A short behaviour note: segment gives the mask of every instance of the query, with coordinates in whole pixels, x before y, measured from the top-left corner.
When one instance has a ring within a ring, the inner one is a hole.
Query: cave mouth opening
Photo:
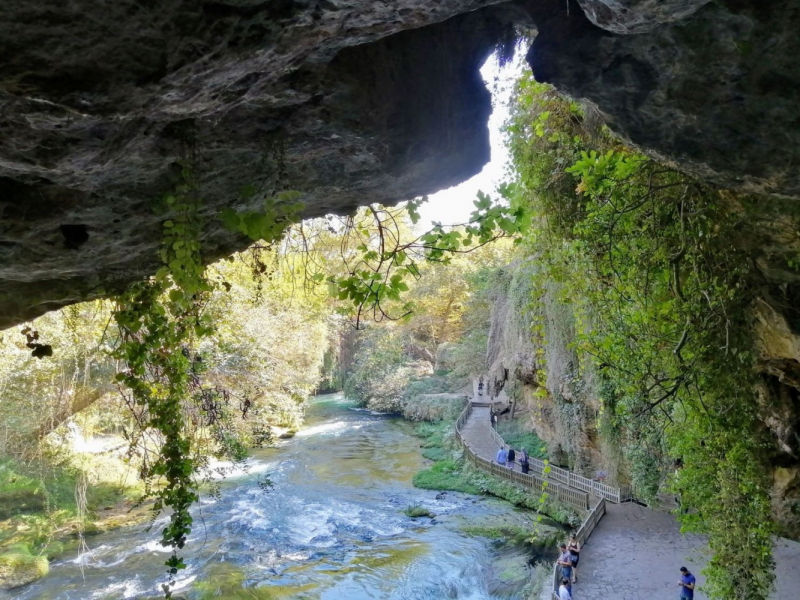
[[[492,196],[497,186],[508,178],[509,155],[504,139],[503,127],[509,116],[509,107],[515,83],[527,67],[525,59],[526,49],[523,38],[516,38],[514,53],[504,55],[496,49],[485,61],[479,70],[487,90],[491,95],[492,110],[487,125],[489,133],[490,159],[477,174],[455,185],[441,190],[429,196],[429,201],[420,208],[421,219],[418,227],[429,229],[435,223],[449,224],[464,223],[469,221],[479,190]]]

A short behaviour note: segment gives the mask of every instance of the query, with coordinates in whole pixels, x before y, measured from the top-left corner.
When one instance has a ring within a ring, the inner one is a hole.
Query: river
[[[274,448],[254,451],[248,472],[225,478],[219,498],[204,497],[195,513],[195,529],[183,554],[188,568],[180,573],[175,597],[191,599],[219,598],[359,600],[375,598],[413,600],[519,598],[526,578],[524,552],[487,539],[465,535],[460,528],[466,524],[533,523],[532,515],[499,500],[449,492],[443,495],[412,487],[412,476],[426,465],[419,452],[419,439],[413,436],[409,425],[401,420],[356,409],[338,394],[314,398],[307,409],[306,424],[295,437]],[[77,558],[68,554],[52,562],[49,576],[16,591],[15,598],[61,600],[159,597],[167,552],[157,543],[159,521],[149,534],[141,525],[87,538],[90,551]],[[411,504],[421,504],[437,515],[433,518],[410,519],[402,511]],[[258,482],[266,473],[275,485],[266,492]]]

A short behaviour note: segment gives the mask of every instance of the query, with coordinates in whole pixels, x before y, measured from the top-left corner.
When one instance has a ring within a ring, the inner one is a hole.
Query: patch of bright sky
[[[526,66],[524,59],[524,52],[518,52],[514,60],[502,68],[498,64],[496,57],[492,54],[480,70],[487,87],[492,94],[493,111],[488,122],[490,138],[491,158],[480,173],[458,185],[438,192],[429,196],[429,201],[421,206],[419,212],[421,217],[416,229],[427,232],[436,221],[444,225],[467,223],[474,208],[473,203],[477,197],[478,190],[493,196],[497,185],[508,179],[506,173],[509,156],[503,140],[501,129],[509,114],[508,106],[515,81],[519,78]]]

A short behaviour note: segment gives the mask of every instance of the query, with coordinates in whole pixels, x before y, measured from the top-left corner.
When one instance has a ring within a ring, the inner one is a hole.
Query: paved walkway
[[[494,441],[490,433],[491,427],[488,407],[474,406],[469,417],[461,430],[462,436],[465,441],[472,451],[482,458],[489,460],[494,460],[499,449],[499,445]]]
[[[580,580],[573,588],[573,600],[677,600],[679,594],[678,583],[680,566],[686,566],[697,578],[700,587],[705,580],[701,573],[708,551],[704,537],[695,535],[681,535],[677,521],[673,515],[656,511],[631,503],[620,504],[606,503],[607,511],[585,545],[578,571]],[[777,586],[770,598],[774,600],[797,600],[800,594],[800,543],[779,538],[775,548]],[[706,596],[698,591],[695,595],[696,600],[706,600]]]
[[[672,515],[651,510],[633,503],[615,504],[608,502],[606,506],[607,511],[584,546],[578,571],[579,582],[573,588],[575,600],[676,600],[679,595],[677,582],[680,578],[679,567],[685,565],[697,578],[700,585],[705,581],[700,572],[704,562],[700,550],[705,547],[705,540],[698,536],[680,534],[678,525]],[[699,592],[694,595],[697,600],[705,600],[705,596]]]
[[[615,504],[607,501],[605,514],[589,538],[581,555],[578,583],[573,587],[573,600],[677,600],[679,593],[678,584],[680,566],[685,566],[694,573],[701,587],[705,581],[701,573],[708,551],[704,537],[695,535],[682,535],[675,517],[671,514],[646,508],[634,503]],[[775,551],[776,567],[776,588],[770,600],[797,600],[800,596],[800,543],[780,538],[776,543]],[[461,429],[463,437],[472,450],[482,457],[493,461],[499,447],[490,435],[489,407],[473,406],[472,413]],[[706,596],[698,591],[695,595],[696,600],[706,600]],[[550,600],[546,591],[542,597]]]

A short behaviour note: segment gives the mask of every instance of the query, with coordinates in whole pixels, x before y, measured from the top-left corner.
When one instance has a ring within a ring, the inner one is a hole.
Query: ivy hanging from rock
[[[135,284],[117,300],[117,309],[114,317],[119,330],[119,342],[113,354],[124,366],[116,378],[141,429],[133,440],[142,443],[142,478],[153,485],[147,488],[155,500],[154,510],[171,509],[170,520],[162,533],[162,544],[174,550],[166,564],[172,577],[185,565],[177,551],[183,548],[192,526],[190,508],[198,499],[198,484],[195,478],[199,465],[193,446],[191,427],[186,416],[186,405],[190,400],[190,384],[193,374],[194,348],[198,340],[212,332],[212,326],[203,315],[203,307],[212,289],[201,260],[200,249],[201,221],[199,215],[201,203],[190,169],[183,165],[183,182],[163,198],[164,207],[171,217],[163,222],[163,240],[160,256],[162,264],[154,277]],[[171,577],[163,590],[170,596]]]
[[[713,555],[706,568],[706,592],[713,598],[768,598],[771,585],[773,527],[770,514],[768,444],[759,416],[751,325],[752,303],[759,292],[742,239],[758,199],[717,190],[624,146],[604,128],[593,128],[582,107],[527,76],[520,81],[507,130],[518,186],[513,204],[528,207],[534,214],[532,232],[523,242],[540,267],[538,290],[557,282],[559,305],[568,307],[576,323],[574,345],[599,382],[605,421],[603,433],[622,445],[626,469],[642,499],[653,500],[662,491],[680,497],[683,530],[707,534]]]

